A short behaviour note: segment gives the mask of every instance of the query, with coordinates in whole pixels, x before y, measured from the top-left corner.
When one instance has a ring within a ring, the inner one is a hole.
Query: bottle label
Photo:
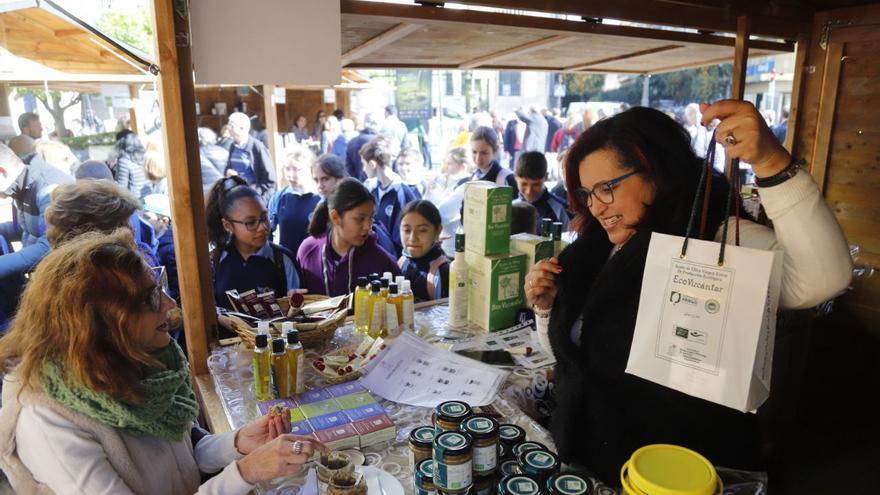
[[[435,457],[435,485],[440,488],[448,490],[455,490],[467,488],[472,485],[473,466],[473,462],[470,460],[460,464],[453,465],[440,462]]]
[[[451,270],[450,277],[449,321],[449,327],[459,328],[467,325],[467,299],[468,295],[467,290],[467,279],[466,272],[461,274]]]
[[[406,329],[413,330],[414,328],[414,302],[411,297],[403,298],[402,305],[402,317],[403,321],[401,323]]]
[[[494,470],[497,466],[497,445],[493,445],[488,447],[475,447],[473,457],[473,468],[475,472],[480,473]]]
[[[399,325],[397,314],[397,308],[394,304],[390,303],[386,303],[386,311],[385,326],[389,332],[396,330]]]
[[[379,336],[382,330],[384,321],[385,305],[384,298],[373,302],[373,306],[371,314],[371,320],[369,324],[369,332],[371,336]]]
[[[362,293],[364,294],[356,294],[355,299],[355,324],[357,328],[362,328],[369,325],[368,308],[368,294]]]
[[[304,355],[303,351],[299,350],[297,353],[295,362],[296,374],[295,382],[290,382],[295,384],[296,389],[295,392],[297,394],[304,392],[304,382],[305,370],[303,369]]]

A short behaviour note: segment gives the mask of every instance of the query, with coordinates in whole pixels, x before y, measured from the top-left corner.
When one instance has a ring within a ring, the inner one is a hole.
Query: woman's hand
[[[246,456],[261,446],[281,435],[290,432],[291,428],[290,414],[288,409],[284,408],[279,414],[270,413],[257,419],[241,428],[236,432],[235,441],[235,447],[242,454]]]
[[[542,261],[533,266],[525,278],[525,292],[529,305],[533,306],[539,309],[548,310],[552,307],[553,303],[558,291],[556,284],[556,276],[563,270],[557,258],[553,257]]]
[[[723,145],[727,158],[738,158],[750,164],[758,177],[767,177],[777,174],[786,168],[791,161],[791,157],[769,128],[764,120],[752,103],[738,100],[723,100],[710,105],[701,103],[702,122],[705,126],[715,118],[721,121],[716,130],[716,141]]]
[[[296,435],[284,434],[261,446],[237,462],[241,476],[248,484],[254,484],[281,476],[287,476],[299,473],[316,450],[326,453],[330,450],[322,443],[310,437]],[[296,441],[301,443],[301,450],[299,454],[295,452]]]

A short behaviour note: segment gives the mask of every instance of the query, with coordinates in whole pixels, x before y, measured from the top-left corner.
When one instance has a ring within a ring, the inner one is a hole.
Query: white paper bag
[[[690,395],[743,411],[754,411],[769,395],[776,316],[781,281],[782,253],[726,245],[723,266],[718,266],[720,243],[690,239],[685,258],[680,257],[684,238],[654,232],[648,251],[635,330],[626,372]]]

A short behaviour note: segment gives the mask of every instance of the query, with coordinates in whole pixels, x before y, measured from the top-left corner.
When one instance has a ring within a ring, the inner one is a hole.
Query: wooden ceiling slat
[[[570,66],[565,68],[566,71],[575,71],[602,64],[626,59],[668,51],[682,48],[682,45],[666,45],[658,47],[631,53],[589,62],[582,64]]]
[[[532,52],[541,49],[567,43],[575,38],[564,35],[558,35],[545,38],[496,52],[464,62],[459,65],[459,69],[473,69],[508,57],[517,56]]]
[[[360,45],[349,50],[342,54],[342,66],[348,65],[351,61],[356,60],[398,41],[423,28],[422,24],[408,23],[401,23],[380,34]]]

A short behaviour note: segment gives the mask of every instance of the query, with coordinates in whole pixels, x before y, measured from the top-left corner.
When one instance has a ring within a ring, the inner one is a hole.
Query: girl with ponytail
[[[373,273],[392,272],[395,276],[400,274],[400,270],[391,255],[377,244],[377,234],[372,230],[375,210],[375,199],[362,183],[352,178],[346,178],[337,183],[335,188],[316,208],[309,226],[310,237],[303,241],[297,254],[297,260],[302,270],[302,286],[310,292],[334,296],[351,293],[358,278]]]
[[[206,212],[209,241],[212,245],[211,260],[213,270],[215,303],[221,307],[232,309],[225,292],[234,288],[240,292],[255,289],[259,291],[272,290],[278,298],[285,296],[300,288],[300,279],[293,252],[270,241],[270,225],[266,210],[258,192],[249,186],[242,177],[232,176],[217,181],[209,191],[206,207]]]

